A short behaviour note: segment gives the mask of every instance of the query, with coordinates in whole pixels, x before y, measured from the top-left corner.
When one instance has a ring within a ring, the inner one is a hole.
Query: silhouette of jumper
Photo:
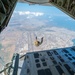
[[[41,41],[38,41],[37,38],[37,36],[35,42],[34,41],[35,46],[38,46],[42,44],[43,42],[43,38],[42,36]]]

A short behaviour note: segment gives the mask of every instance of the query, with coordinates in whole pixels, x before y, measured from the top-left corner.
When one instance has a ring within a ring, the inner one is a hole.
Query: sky
[[[37,16],[41,16],[41,19],[45,19],[48,20],[49,24],[48,22],[49,25],[51,23],[53,26],[65,28],[71,30],[75,31],[75,20],[70,17],[55,7],[51,6],[47,6],[35,5],[31,5],[23,3],[17,3],[14,13],[16,13],[22,16],[27,16],[25,15],[29,16],[26,18],[30,18],[31,17],[32,18],[35,14],[35,18]]]
[[[51,6],[47,6],[35,5],[31,5],[23,3],[17,3],[15,10],[18,11],[25,11],[38,12],[42,12],[46,14],[60,14],[60,15],[64,13],[62,12],[61,11],[56,9],[56,8]]]

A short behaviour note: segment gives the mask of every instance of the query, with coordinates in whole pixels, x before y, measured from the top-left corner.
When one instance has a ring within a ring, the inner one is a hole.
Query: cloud
[[[24,11],[16,11],[13,13],[18,13],[20,15],[32,15],[37,17],[38,16],[43,16],[45,14],[41,12],[36,12]]]
[[[12,16],[13,17],[14,17],[13,13]]]
[[[28,11],[24,12],[22,11],[18,11],[19,15],[30,15],[30,12]]]
[[[51,16],[49,16],[49,21],[53,21],[53,17]]]
[[[28,17],[27,15],[27,19],[35,17],[33,15],[29,15]]]

